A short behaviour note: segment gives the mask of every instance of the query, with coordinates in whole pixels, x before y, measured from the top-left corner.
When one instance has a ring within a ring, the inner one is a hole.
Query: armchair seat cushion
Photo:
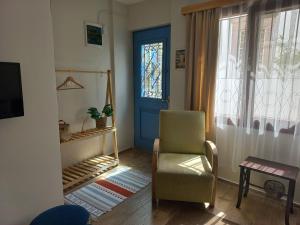
[[[196,202],[210,202],[213,188],[214,176],[212,172],[212,168],[206,156],[205,155],[189,154],[167,153],[161,153],[159,156],[156,177],[157,186],[156,191],[157,198],[169,200],[187,201]]]

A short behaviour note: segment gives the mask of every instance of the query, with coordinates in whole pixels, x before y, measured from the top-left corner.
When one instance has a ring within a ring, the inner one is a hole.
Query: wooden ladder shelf
[[[91,129],[80,132],[72,133],[70,139],[66,141],[61,141],[61,145],[67,143],[91,138],[107,134],[111,132],[113,136],[112,141],[113,141],[114,157],[102,155],[96,156],[78,163],[69,167],[65,168],[62,173],[63,179],[63,185],[64,193],[91,179],[115,167],[119,164],[118,152],[117,137],[117,130],[115,124],[115,110],[111,118],[112,118],[112,126],[99,129],[100,128]],[[113,109],[116,109],[113,101],[111,79],[111,71],[91,71],[87,70],[65,69],[56,69],[56,72],[70,73],[74,73],[97,74],[107,74],[106,104],[111,104]]]

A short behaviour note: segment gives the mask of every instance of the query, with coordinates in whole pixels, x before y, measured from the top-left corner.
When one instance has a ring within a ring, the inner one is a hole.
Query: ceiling
[[[118,2],[128,5],[135,4],[143,1],[145,0],[117,0]]]

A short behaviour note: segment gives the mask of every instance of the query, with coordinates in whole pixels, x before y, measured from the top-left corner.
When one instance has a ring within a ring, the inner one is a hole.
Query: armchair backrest
[[[196,154],[205,154],[205,112],[187,111],[180,111],[164,110],[160,112],[160,152],[165,153],[173,153]]]

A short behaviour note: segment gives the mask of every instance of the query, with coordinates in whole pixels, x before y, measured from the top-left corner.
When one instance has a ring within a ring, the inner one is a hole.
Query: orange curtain
[[[193,13],[187,15],[187,48],[186,61],[187,65],[186,72],[186,96],[185,103],[186,110],[204,111],[206,114],[206,138],[215,141],[214,105],[215,99],[216,73],[217,56],[218,46],[219,18],[220,14],[218,9],[210,9]]]

